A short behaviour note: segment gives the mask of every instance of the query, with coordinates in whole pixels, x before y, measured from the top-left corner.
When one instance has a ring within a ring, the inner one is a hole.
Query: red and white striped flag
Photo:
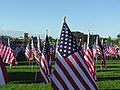
[[[0,44],[0,52],[1,58],[5,64],[6,63],[12,65],[12,63],[16,63],[17,61],[16,62],[15,57],[10,47],[5,46],[7,45]]]
[[[29,43],[28,43],[25,50],[25,55],[28,60],[30,57],[30,48]]]
[[[8,81],[8,76],[7,71],[3,62],[0,56],[0,85],[2,85],[6,84],[9,80]]]
[[[61,33],[59,42],[58,43],[58,47],[57,51],[58,50],[56,54],[56,62],[54,68],[52,79],[52,80],[51,84],[54,90],[81,90],[79,89],[84,90],[98,90],[98,86],[97,86],[95,81],[89,71],[87,67],[83,57],[79,49],[79,46],[77,46],[76,41],[67,24],[64,19],[64,21]]]
[[[40,37],[38,37],[37,42],[37,47],[34,52],[34,56],[38,63],[39,63],[42,55],[41,52],[40,47],[41,49],[41,44]]]
[[[85,50],[84,58],[90,72],[93,77],[95,77],[95,69],[96,71],[95,67],[94,58],[92,47],[92,38],[89,32],[88,34],[87,47],[86,52]]]
[[[25,55],[28,60],[33,60],[34,58],[34,51],[33,40],[31,40],[31,43],[29,42],[26,47],[25,51]]]
[[[51,81],[52,70],[51,59],[50,47],[50,44],[48,39],[48,35],[46,32],[46,36],[45,45],[44,44],[42,55],[40,63],[40,71],[41,75],[43,78],[46,84],[47,83]]]

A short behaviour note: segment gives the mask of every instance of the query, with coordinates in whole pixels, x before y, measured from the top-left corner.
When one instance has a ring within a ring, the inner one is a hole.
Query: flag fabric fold
[[[13,53],[11,48],[6,46],[7,45],[0,44],[0,53],[2,61],[5,63],[12,65],[12,63],[16,63],[17,61],[16,62],[15,57]]]

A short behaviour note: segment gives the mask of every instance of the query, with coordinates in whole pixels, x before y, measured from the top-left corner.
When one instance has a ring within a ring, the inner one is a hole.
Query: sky
[[[54,38],[59,38],[60,32],[62,28],[63,21],[63,17],[66,16],[66,21],[71,31],[79,31],[87,34],[89,29],[91,33],[95,34],[99,34],[101,38],[102,37],[106,38],[109,37],[115,38],[118,36],[116,35],[120,33],[120,0],[0,0],[0,35],[4,34],[5,35],[9,35],[14,37],[19,36],[23,36],[23,33],[29,33],[29,36],[33,36],[40,35],[43,39],[45,36],[45,32],[47,28],[48,30],[48,34]]]

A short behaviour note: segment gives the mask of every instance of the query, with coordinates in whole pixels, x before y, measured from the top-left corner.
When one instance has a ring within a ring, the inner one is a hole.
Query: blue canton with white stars
[[[64,21],[62,28],[62,29],[59,42],[58,43],[58,51],[61,55],[64,59],[65,58],[77,51],[79,51],[79,47],[77,46],[75,38],[71,32],[66,22]]]

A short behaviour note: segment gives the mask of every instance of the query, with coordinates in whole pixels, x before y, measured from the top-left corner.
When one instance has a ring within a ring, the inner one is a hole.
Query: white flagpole
[[[33,54],[34,44],[33,43],[33,39],[32,37],[31,47],[32,51],[32,56]],[[32,66],[31,64],[32,72],[33,74],[33,59],[32,61]]]
[[[40,36],[38,36],[37,42],[38,40],[37,45],[37,53],[39,49],[40,51]],[[36,63],[36,68],[35,77],[35,81],[37,81],[37,61]]]
[[[8,47],[10,47],[10,37],[8,37]],[[10,70],[12,66],[12,65],[11,63],[10,66]]]
[[[103,38],[101,43],[102,45],[103,47]],[[101,63],[101,70],[102,72],[102,67],[103,67]]]

